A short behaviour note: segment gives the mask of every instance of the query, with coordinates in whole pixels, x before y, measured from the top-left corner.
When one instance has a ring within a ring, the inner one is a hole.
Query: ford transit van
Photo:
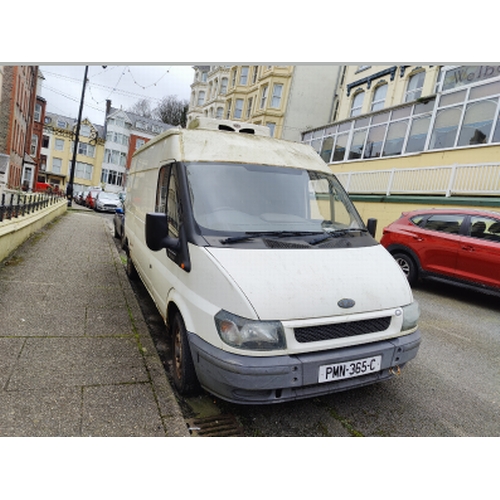
[[[327,394],[390,379],[417,354],[421,339],[418,325],[419,309],[406,278],[393,258],[373,237],[374,231],[367,228],[335,176],[311,146],[270,138],[267,127],[199,118],[191,129],[170,129],[141,147],[134,155],[127,183],[125,234],[127,253],[127,274],[140,277],[164,319],[172,344],[173,383],[181,394],[188,394],[199,387],[227,401],[246,404],[268,404]]]

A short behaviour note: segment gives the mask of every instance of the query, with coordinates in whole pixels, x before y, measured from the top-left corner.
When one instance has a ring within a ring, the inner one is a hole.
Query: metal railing
[[[38,193],[34,194],[8,193],[3,193],[0,198],[0,222],[1,222],[29,214],[45,208],[55,203],[61,199],[61,195],[57,194]]]
[[[350,172],[335,174],[349,194],[378,194],[387,196],[399,194],[415,194],[442,195],[448,197],[455,195],[486,196],[495,195],[500,196],[500,163],[486,163],[482,164],[467,164],[443,166],[387,170]]]

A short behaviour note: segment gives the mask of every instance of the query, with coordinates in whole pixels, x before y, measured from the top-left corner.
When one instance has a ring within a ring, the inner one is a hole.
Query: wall
[[[63,214],[67,211],[67,200],[61,197],[61,200],[44,209],[31,214],[0,222],[0,263],[13,252],[33,234],[57,217]]]

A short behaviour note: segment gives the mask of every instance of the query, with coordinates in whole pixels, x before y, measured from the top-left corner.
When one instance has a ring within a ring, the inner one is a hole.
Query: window
[[[462,111],[461,107],[454,107],[441,110],[437,113],[433,131],[429,148],[433,149],[450,148],[454,146],[458,126]]]
[[[62,163],[62,159],[58,158],[53,158],[52,161],[52,172],[55,173],[61,173]]]
[[[254,66],[253,69],[253,73],[252,84],[255,84],[257,80],[258,72],[258,66]]]
[[[44,148],[48,148],[49,146],[49,136],[45,135],[43,135],[42,140],[42,147]]]
[[[227,77],[223,77],[221,80],[221,83],[220,94],[225,95],[227,92],[228,83],[228,79]]]
[[[457,146],[461,146],[479,144],[483,144],[487,142],[490,134],[493,121],[497,106],[497,99],[493,100],[485,100],[468,104],[461,130]]]
[[[331,160],[330,159],[332,153],[334,137],[330,136],[325,138],[322,145],[320,154],[323,160],[327,163]]]
[[[253,97],[250,97],[248,100],[246,116],[247,119],[250,119],[252,112],[253,101]]]
[[[199,91],[198,95],[198,99],[197,104],[198,106],[202,106],[204,104],[205,98],[205,91]]]
[[[146,143],[147,142],[143,139],[137,139],[136,141],[135,148],[136,150],[140,148],[140,147]]]
[[[36,122],[40,122],[41,120],[42,107],[40,104],[36,104],[35,106],[34,119]]]
[[[370,128],[369,131],[365,148],[363,156],[365,158],[372,158],[379,157],[381,153],[387,125],[384,124],[379,126]]]
[[[390,124],[389,126],[387,135],[383,151],[382,156],[387,156],[400,155],[403,149],[403,145],[406,134],[408,124],[408,120],[402,120]]]
[[[384,84],[380,85],[376,88],[374,93],[372,102],[371,111],[376,111],[384,108],[388,85],[387,84]]]
[[[234,116],[235,119],[239,119],[242,117],[243,109],[243,99],[236,99],[235,103]]]
[[[274,137],[275,132],[276,124],[272,122],[271,122],[266,123],[266,124],[270,130],[270,136],[273,137]]]
[[[78,145],[78,154],[81,155],[87,156],[93,158],[95,153],[95,148],[93,145],[86,143],[79,142]]]
[[[57,122],[57,126],[60,128],[66,128],[67,124],[66,122],[62,120],[58,120]]]
[[[474,238],[478,238],[487,240],[492,241],[500,242],[500,221],[486,217],[478,216],[471,217],[469,235]]]
[[[429,129],[431,117],[429,116],[425,116],[423,117],[415,118],[413,120],[406,148],[406,152],[409,153],[424,151],[424,149]]]
[[[345,157],[346,148],[347,146],[348,134],[342,134],[338,136],[335,145],[332,161],[343,161]]]
[[[450,234],[459,234],[460,227],[465,216],[461,215],[445,214],[443,215],[433,215],[428,218],[424,225],[424,229],[428,230],[432,230],[442,232]]]
[[[30,150],[30,154],[33,156],[36,156],[37,152],[38,144],[38,137],[35,133],[34,135],[33,133],[32,138]]]
[[[274,84],[273,86],[273,90],[271,103],[271,107],[275,108],[279,108],[281,103],[282,92],[283,88],[283,84]]]
[[[241,68],[240,81],[240,85],[246,85],[248,80],[248,74],[249,68],[248,66],[244,66]]]
[[[91,180],[92,178],[92,174],[93,166],[90,164],[79,162],[77,162],[75,170],[75,176],[82,179]]]
[[[354,133],[350,148],[349,155],[349,160],[357,159],[362,157],[363,149],[364,144],[366,135],[366,129],[364,129]]]
[[[262,86],[260,109],[264,109],[266,105],[267,98],[268,86],[267,85],[263,87]]]
[[[413,101],[420,98],[422,91],[425,78],[425,72],[422,71],[413,75],[409,78],[406,92],[405,97],[405,102]]]
[[[219,106],[218,108],[217,106],[216,113],[216,118],[222,118],[223,116],[223,108]]]
[[[180,219],[180,215],[178,195],[178,186],[176,176],[175,167],[172,165],[167,165],[161,168],[159,175],[157,190],[155,212],[166,213],[168,226],[168,236],[175,238],[179,237]]]
[[[64,143],[65,143],[64,139],[56,139],[55,142],[55,150],[61,151],[64,150]]]
[[[89,125],[81,125],[79,135],[84,137],[88,137],[90,136],[90,132],[91,130]]]
[[[350,116],[352,117],[357,116],[361,114],[364,97],[364,92],[362,91],[354,95],[352,102]]]

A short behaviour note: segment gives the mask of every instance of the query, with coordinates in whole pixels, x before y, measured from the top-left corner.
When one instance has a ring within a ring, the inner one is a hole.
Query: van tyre
[[[183,319],[179,313],[175,313],[170,326],[172,361],[172,371],[173,381],[176,388],[181,395],[189,395],[195,393],[199,389],[199,385],[193,363],[186,331]]]
[[[418,270],[415,261],[410,256],[405,253],[396,253],[392,255],[400,267],[407,278],[410,285],[414,285],[417,281],[418,277]]]

